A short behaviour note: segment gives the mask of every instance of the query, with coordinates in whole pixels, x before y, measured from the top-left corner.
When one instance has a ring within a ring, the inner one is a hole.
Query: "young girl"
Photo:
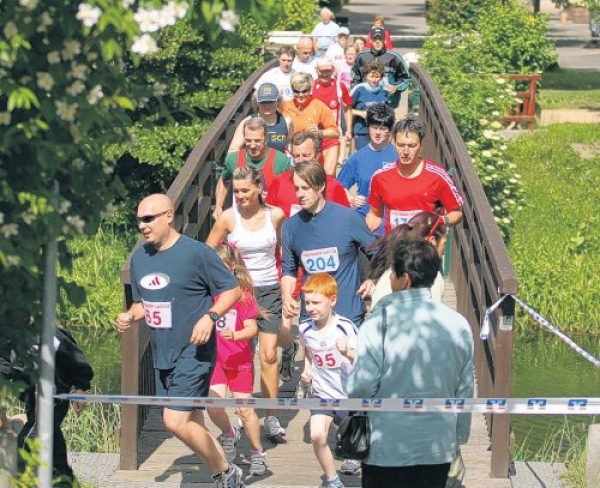
[[[305,367],[301,377],[304,382],[312,384],[312,395],[317,398],[330,399],[347,398],[346,385],[354,361],[357,344],[357,329],[352,321],[335,313],[334,309],[337,300],[338,288],[336,280],[326,272],[309,275],[303,287],[305,306],[310,319],[303,321],[299,326],[301,341],[305,347]],[[345,488],[337,473],[332,454],[327,442],[328,434],[332,421],[337,424],[347,412],[330,410],[311,410],[310,426],[311,440],[316,457],[324,472],[327,482],[327,488]],[[360,464],[355,460],[343,460],[340,472],[347,474],[356,474],[360,468]]]
[[[229,389],[235,398],[251,398],[253,387],[253,355],[250,340],[256,337],[258,331],[257,318],[260,312],[253,293],[253,283],[239,250],[229,243],[221,243],[215,246],[215,250],[224,262],[233,272],[242,290],[242,297],[231,310],[216,323],[217,343],[217,359],[210,386],[210,397],[225,398]],[[251,446],[251,460],[250,475],[263,476],[266,470],[265,455],[260,442],[260,429],[258,417],[254,409],[237,407],[236,412],[240,417]],[[207,408],[208,415],[221,431],[220,441],[228,460],[233,461],[237,454],[237,442],[240,436],[238,429],[232,426],[224,408]]]

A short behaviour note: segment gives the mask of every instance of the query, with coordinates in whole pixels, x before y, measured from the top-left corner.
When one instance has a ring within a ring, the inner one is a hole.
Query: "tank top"
[[[228,242],[234,245],[239,249],[252,278],[255,286],[267,286],[279,283],[276,261],[276,250],[277,238],[276,231],[273,225],[270,211],[265,208],[265,225],[260,229],[253,231],[248,230],[243,227],[241,220],[241,216],[235,204],[232,207],[234,219],[234,226],[233,230],[227,237]]]
[[[267,130],[268,134],[267,145],[281,152],[285,153],[287,145],[288,131],[288,126],[284,116],[278,111],[277,114],[277,118],[275,124],[271,125],[267,125]],[[252,116],[259,116],[256,114]]]

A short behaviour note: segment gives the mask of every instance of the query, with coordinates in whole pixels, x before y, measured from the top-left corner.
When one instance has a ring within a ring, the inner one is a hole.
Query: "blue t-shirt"
[[[389,92],[384,89],[382,83],[373,88],[366,82],[363,82],[353,87],[350,93],[353,101],[352,107],[359,110],[365,110],[370,106],[377,103],[382,103],[389,104]],[[354,119],[353,131],[354,135],[367,135],[368,131],[366,121],[363,117],[355,116]]]
[[[387,147],[379,151],[374,150],[370,144],[353,153],[343,166],[337,178],[340,183],[348,190],[355,184],[357,185],[357,194],[369,198],[371,181],[374,174],[382,169],[386,169],[396,164],[397,154],[394,146],[391,142]],[[370,210],[370,205],[366,204],[361,207],[356,209],[364,218]],[[383,232],[383,227],[384,221],[382,225],[375,234],[380,236]]]
[[[369,231],[364,220],[357,212],[332,202],[326,202],[325,206],[317,215],[302,210],[284,222],[282,233],[282,271],[284,276],[296,277],[298,268],[302,267],[304,271],[304,281],[310,273],[326,272],[332,275],[338,283],[338,299],[335,309],[337,313],[357,323],[361,322],[366,310],[362,298],[355,293],[360,285],[360,274],[358,258],[359,248],[368,246],[375,240],[375,236]],[[301,319],[306,318],[306,312],[302,303]]]
[[[150,338],[154,359],[154,367],[158,369],[172,369],[185,347],[189,346],[193,328],[200,318],[208,312],[213,303],[213,299],[219,294],[237,287],[237,283],[231,272],[213,250],[204,244],[182,234],[173,246],[163,251],[157,251],[152,245],[144,245],[135,250],[131,260],[131,276],[132,296],[134,301],[140,301],[144,304],[145,320],[150,329]],[[214,332],[207,344],[197,346],[196,359],[205,362],[214,362],[216,353],[216,338]]]

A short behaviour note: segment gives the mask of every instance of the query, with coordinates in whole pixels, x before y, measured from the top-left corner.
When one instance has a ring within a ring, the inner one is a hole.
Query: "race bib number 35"
[[[145,313],[145,321],[149,327],[159,329],[172,329],[172,315],[171,302],[150,302],[144,301],[143,305]]]
[[[308,251],[304,251],[301,256],[302,263],[307,273],[334,272],[338,269],[340,264],[338,251],[337,247],[329,247],[331,248],[316,249]]]

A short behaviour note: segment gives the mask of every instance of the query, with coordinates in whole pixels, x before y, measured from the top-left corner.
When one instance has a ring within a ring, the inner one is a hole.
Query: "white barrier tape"
[[[550,323],[547,319],[542,316],[532,308],[514,295],[504,295],[486,310],[480,333],[481,340],[487,340],[490,332],[490,316],[503,301],[506,298],[510,296],[512,298],[538,323],[556,335],[575,351],[587,360],[593,364],[596,368],[600,368],[600,361],[584,349],[578,345],[571,339],[557,328]]]
[[[600,415],[600,398],[467,398],[398,398],[380,399],[376,398],[326,399],[313,398],[300,400],[293,398],[264,399],[260,398],[239,399],[136,396],[118,395],[64,394],[55,396],[59,399],[89,403],[105,403],[131,405],[146,405],[172,407],[239,407],[293,410],[314,409],[364,411],[426,412],[467,413],[484,413],[526,415],[534,414],[555,415],[575,414],[582,415]]]

